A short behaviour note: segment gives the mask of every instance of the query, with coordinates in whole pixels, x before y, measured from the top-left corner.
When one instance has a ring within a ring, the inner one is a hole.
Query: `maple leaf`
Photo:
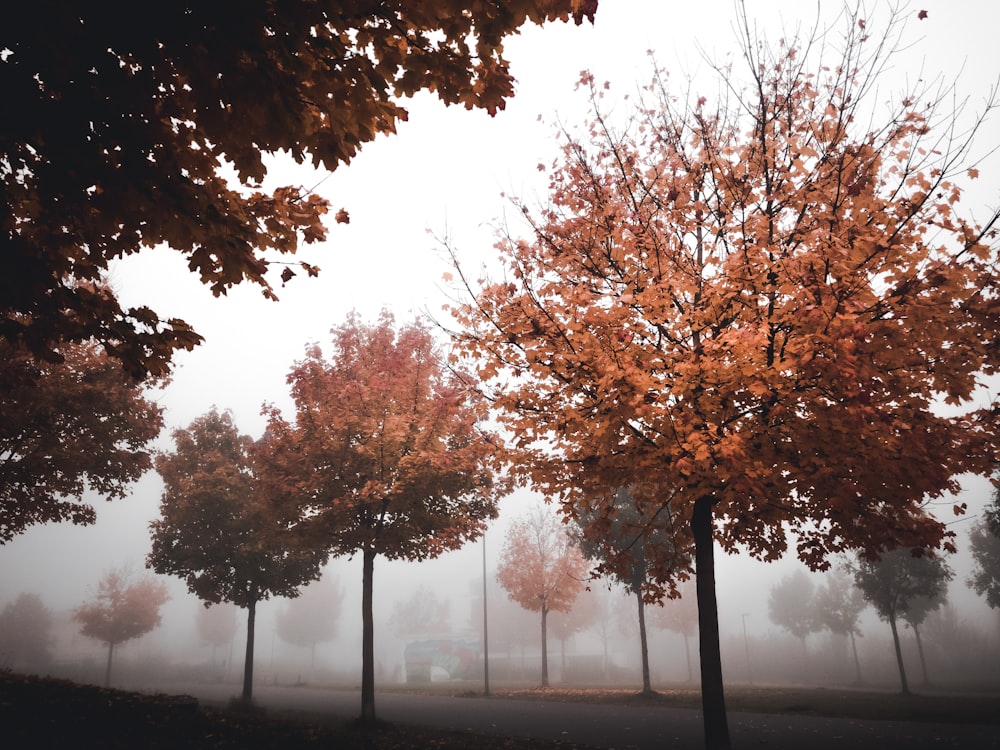
[[[917,15],[919,20],[923,20],[927,18],[928,18],[928,11],[924,10],[920,10]]]
[[[335,216],[336,223],[349,224],[350,222],[350,217],[348,213],[345,209],[341,208],[337,212]]]

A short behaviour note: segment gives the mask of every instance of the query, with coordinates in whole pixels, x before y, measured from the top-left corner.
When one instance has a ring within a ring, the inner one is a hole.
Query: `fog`
[[[573,119],[585,111],[584,96],[572,92],[580,70],[591,68],[598,80],[611,79],[615,92],[628,92],[647,77],[646,48],[693,75],[704,67],[693,39],[711,54],[734,53],[731,2],[670,3],[609,0],[600,8],[596,27],[529,29],[506,46],[519,92],[500,116],[445,108],[427,96],[410,103],[411,116],[397,135],[371,143],[353,163],[326,179],[319,192],[351,213],[351,225],[334,227],[324,248],[306,250],[302,258],[323,268],[319,279],[295,279],[280,291],[281,303],[266,302],[255,289],[238,289],[215,300],[173,254],[156,249],[117,264],[112,279],[126,304],[146,303],[165,316],[183,317],[207,338],[194,352],[180,352],[172,383],[154,396],[164,405],[167,425],[156,447],[170,449],[169,433],[215,406],[233,411],[239,429],[258,437],[264,427],[259,408],[264,401],[289,407],[284,375],[308,342],[318,341],[353,308],[370,320],[386,305],[402,320],[426,310],[441,318],[443,260],[427,229],[450,237],[473,261],[489,259],[493,238],[491,225],[507,208],[500,192],[544,196],[545,182],[535,165],[550,162],[557,152],[548,121]],[[52,661],[41,671],[98,683],[102,678],[106,646],[80,635],[70,611],[93,596],[104,571],[125,565],[141,573],[150,547],[148,525],[157,515],[162,481],[152,472],[135,484],[130,497],[112,503],[88,496],[99,512],[95,527],[36,526],[0,548],[0,609],[25,592],[37,593],[55,617]],[[799,642],[770,621],[767,605],[770,587],[802,565],[790,557],[773,563],[719,553],[717,577],[724,670],[728,683],[845,685],[854,679],[846,642],[824,633],[810,635],[804,656]],[[970,563],[966,533],[990,496],[985,479],[966,477],[960,496],[937,501],[935,511],[957,534],[958,553],[948,560],[955,571],[943,616],[932,615],[925,628],[930,673],[936,687],[998,687],[995,668],[1000,652],[1000,617],[965,585]],[[382,686],[405,681],[403,651],[409,641],[387,627],[394,606],[422,585],[449,604],[449,638],[478,643],[481,636],[483,541],[429,561],[413,564],[376,559],[374,584],[377,679]],[[119,647],[112,682],[115,686],[156,688],[192,680],[231,680],[236,695],[243,664],[244,614],[230,650],[203,645],[196,630],[197,601],[178,578],[163,578],[172,593],[158,630]],[[276,617],[286,601],[262,602],[257,612],[256,682],[359,684],[361,669],[361,560],[331,559],[326,572],[344,591],[334,640],[317,645],[314,663],[309,649],[285,643],[277,634]],[[1000,5],[927,2],[931,23],[908,25],[911,45],[885,90],[919,70],[959,77],[960,90],[975,108],[1000,72],[993,36],[1000,27]],[[527,487],[502,500],[500,518],[489,527],[485,541],[492,675],[521,684],[538,683],[538,618],[532,613],[508,627],[510,604],[494,579],[498,555],[508,523],[540,498]],[[641,686],[635,627],[612,624],[606,662],[602,637],[594,627],[567,639],[564,675],[560,641],[550,635],[550,667],[555,685],[570,677]],[[858,646],[865,683],[892,689],[898,681],[888,626],[866,611]],[[689,678],[682,636],[651,628],[650,657],[654,687],[685,684]],[[747,3],[776,39],[781,18],[789,28],[813,15],[814,5],[795,2]],[[315,184],[324,177],[275,159],[269,184]],[[966,205],[976,209],[997,200],[995,182],[966,194]],[[904,655],[918,685],[919,674],[911,631],[903,630]],[[635,613],[634,601],[618,593],[613,607],[627,624]],[[955,502],[969,504],[964,518],[950,515]],[[981,171],[996,175],[995,154]],[[519,642],[507,630],[525,634]]]

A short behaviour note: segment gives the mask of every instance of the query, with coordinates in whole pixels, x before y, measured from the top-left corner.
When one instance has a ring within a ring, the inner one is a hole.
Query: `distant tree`
[[[954,575],[942,556],[928,554],[925,550],[898,548],[884,553],[878,560],[860,560],[854,569],[855,583],[875,609],[879,617],[890,625],[899,673],[902,694],[910,694],[900,644],[897,625],[898,619],[906,619],[908,612],[914,612],[910,616],[921,619],[933,602],[939,604],[944,601],[947,584]]]
[[[344,594],[343,590],[332,576],[326,576],[321,579],[308,584],[300,592],[298,596],[285,603],[276,618],[276,628],[278,634],[286,643],[310,649],[310,670],[315,671],[315,651],[318,644],[332,640],[336,637],[338,622],[341,613]]]
[[[768,610],[771,621],[778,625],[800,640],[802,647],[804,670],[807,663],[807,651],[806,640],[809,634],[817,631],[821,627],[815,618],[815,609],[813,604],[814,584],[802,570],[797,571],[772,586],[768,602]]]
[[[387,624],[392,631],[399,636],[422,635],[439,635],[447,632],[449,628],[450,606],[447,600],[441,598],[425,586],[421,585],[405,600],[395,602]]]
[[[267,408],[270,474],[279,492],[298,506],[293,526],[307,544],[332,551],[335,555],[362,553],[362,651],[361,722],[375,722],[374,666],[373,575],[375,558],[423,560],[457,548],[482,534],[486,521],[496,517],[498,488],[494,483],[494,469],[501,441],[487,429],[488,406],[471,377],[446,361],[429,329],[415,322],[397,330],[392,315],[384,310],[377,325],[366,324],[353,312],[343,324],[332,329],[333,349],[328,360],[318,345],[308,348],[305,359],[295,364],[288,377],[296,412],[295,423],[287,422],[276,407]]]
[[[593,18],[597,0],[511,0],[454,4],[448,0],[395,0],[391,3],[310,1],[243,2],[237,11],[216,2],[154,3],[138,16],[109,3],[43,2],[24,3],[0,25],[1,79],[5,108],[0,160],[0,341],[25,340],[38,355],[52,355],[64,339],[97,337],[133,371],[165,374],[174,349],[192,347],[202,339],[180,320],[162,320],[146,306],[125,309],[107,287],[98,293],[80,282],[101,279],[112,259],[160,245],[171,247],[217,296],[243,281],[258,285],[272,298],[268,254],[293,255],[301,241],[322,241],[327,201],[299,187],[262,190],[270,155],[280,152],[328,171],[350,161],[364,144],[393,131],[408,116],[401,100],[426,89],[444,101],[497,113],[515,89],[503,51],[505,39],[526,22]],[[294,273],[283,263],[282,281]]]
[[[861,673],[856,644],[856,636],[862,635],[857,622],[861,613],[868,605],[862,593],[853,583],[850,577],[845,573],[838,571],[828,573],[823,584],[817,589],[812,599],[815,622],[832,633],[849,638],[852,650],[857,682],[861,683]]]
[[[696,593],[694,583],[689,581],[680,586],[677,598],[664,600],[661,605],[653,609],[653,622],[657,627],[675,632],[683,636],[688,675],[687,679],[689,683],[694,681],[694,675],[689,640],[698,634],[698,610]]]
[[[930,686],[923,641],[920,630],[928,614],[939,609],[946,601],[946,590],[939,595],[927,596],[922,595],[913,597],[908,603],[901,616],[907,625],[913,630],[917,646],[924,688]]]
[[[989,505],[985,508],[982,516],[969,532],[970,547],[975,564],[966,582],[981,596],[985,596],[987,604],[993,609],[1000,609],[1000,488],[995,488]]]
[[[54,641],[52,633],[53,620],[51,612],[38,595],[33,593],[21,593],[16,600],[6,605],[0,614],[0,663],[5,668],[15,668],[23,671],[43,667],[51,661],[50,651]]]
[[[568,611],[553,611],[549,617],[548,630],[560,640],[561,673],[565,681],[567,672],[566,657],[566,644],[568,640],[578,633],[591,627],[601,615],[601,604],[599,599],[586,590],[579,593]]]
[[[541,613],[541,687],[549,687],[547,644],[547,618],[550,611],[569,611],[579,592],[583,589],[589,566],[581,551],[555,514],[542,507],[534,507],[524,516],[514,521],[509,527],[501,553],[497,573],[497,579],[510,598],[525,609]]]
[[[231,644],[238,630],[237,612],[239,608],[227,601],[206,606],[200,602],[197,608],[196,619],[196,627],[202,643],[212,646],[213,651],[213,662],[216,648]]]
[[[100,582],[96,596],[93,601],[81,605],[73,612],[73,617],[81,626],[81,634],[103,642],[108,645],[108,652],[104,684],[109,687],[114,651],[119,644],[142,636],[158,627],[161,621],[160,607],[170,598],[166,586],[155,578],[147,576],[136,579],[124,568],[107,572]]]
[[[654,513],[642,514],[631,489],[618,487],[610,500],[605,500],[599,511],[591,507],[578,510],[576,517],[580,529],[579,544],[585,556],[597,565],[597,569],[625,586],[636,600],[643,695],[652,695],[645,610],[646,601],[659,601],[667,590],[676,592],[676,579],[686,576],[691,569],[691,553],[677,549],[675,541],[681,537],[667,496]],[[662,561],[672,553],[675,558],[674,565],[651,566],[650,560],[658,557]],[[657,579],[650,579],[650,573],[657,575]]]
[[[244,703],[252,702],[256,604],[273,596],[295,597],[300,586],[318,577],[328,556],[325,551],[301,544],[287,529],[286,504],[267,493],[281,489],[262,481],[252,438],[239,433],[229,412],[219,412],[214,408],[185,428],[173,431],[175,450],[158,455],[155,465],[165,484],[160,501],[160,518],[150,523],[152,547],[146,562],[156,572],[184,578],[189,590],[207,604],[227,601],[247,610],[247,633],[242,698]]]
[[[151,456],[145,446],[159,435],[162,425],[162,408],[146,396],[141,384],[123,372],[119,364],[92,342],[59,346],[60,362],[36,360],[25,347],[10,344],[0,336],[0,543],[6,543],[32,525],[65,521],[85,525],[96,522],[95,508],[81,500],[86,489],[112,500],[126,496],[130,485],[151,467]]]

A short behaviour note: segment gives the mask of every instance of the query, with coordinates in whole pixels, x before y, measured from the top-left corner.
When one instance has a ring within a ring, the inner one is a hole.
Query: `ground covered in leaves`
[[[390,725],[381,725],[364,733],[356,724],[330,721],[306,721],[307,717],[206,708],[188,696],[151,695],[112,690],[55,679],[30,677],[0,672],[0,745],[7,750],[55,748],[118,750],[163,750],[175,748],[234,750],[296,750],[300,748],[336,748],[340,750],[464,750],[474,746],[478,750],[571,750],[579,746],[553,741],[512,739],[462,732]]]
[[[385,724],[363,733],[355,723],[295,712],[253,712],[207,707],[188,696],[139,694],[64,681],[0,672],[0,745],[7,750],[54,747],[124,749],[207,748],[252,750],[332,747],[344,750],[465,750],[471,747],[481,750],[586,750],[580,746],[556,741],[497,737],[465,732]],[[727,687],[727,708],[732,711],[951,723],[1000,725],[996,694],[904,695],[857,690]],[[662,690],[647,696],[628,689],[501,689],[491,693],[497,699],[523,699],[701,708],[698,690]],[[399,691],[476,696],[477,691],[430,687],[420,690]]]

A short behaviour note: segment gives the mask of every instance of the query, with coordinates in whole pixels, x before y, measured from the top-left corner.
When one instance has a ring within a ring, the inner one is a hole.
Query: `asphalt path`
[[[376,715],[381,720],[402,724],[430,726],[499,735],[554,739],[594,748],[621,750],[702,750],[704,743],[701,713],[693,709],[627,706],[502,698],[432,696],[379,692],[376,696]],[[938,750],[942,748],[961,748],[965,750],[1000,750],[1000,726],[936,724],[915,722],[871,721],[731,712],[729,716],[730,737],[736,750]],[[351,718],[360,715],[360,695],[357,691],[300,687],[255,686],[254,701],[264,707],[301,710]],[[227,701],[233,695],[233,686],[185,685],[183,691],[206,701]]]

